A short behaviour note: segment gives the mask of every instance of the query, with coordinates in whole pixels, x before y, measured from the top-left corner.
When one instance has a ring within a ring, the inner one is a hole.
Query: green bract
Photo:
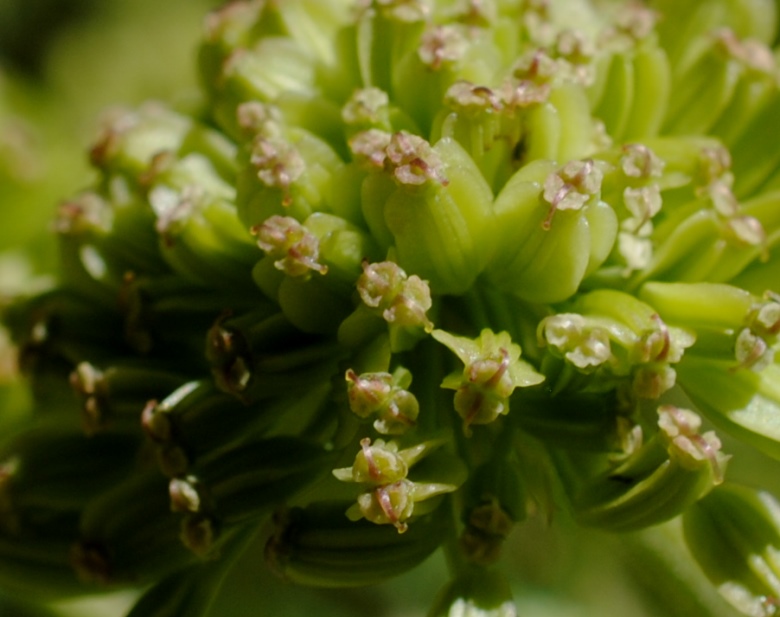
[[[95,182],[58,206],[55,223],[62,267],[56,285],[42,294],[19,298],[3,313],[34,395],[36,409],[0,443],[0,586],[16,593],[44,590],[55,599],[105,587],[152,585],[130,615],[203,615],[227,567],[260,533],[270,568],[290,581],[310,586],[347,587],[378,583],[411,569],[443,546],[451,573],[431,616],[515,616],[510,571],[498,572],[512,531],[536,520],[631,533],[683,517],[692,554],[730,602],[749,615],[773,616],[779,607],[777,502],[767,494],[728,485],[746,451],[754,484],[765,481],[763,453],[780,460],[780,236],[780,75],[775,62],[775,4],[769,0],[646,0],[236,0],[208,14],[197,60],[203,92],[195,113],[154,102],[112,115],[90,152]]]

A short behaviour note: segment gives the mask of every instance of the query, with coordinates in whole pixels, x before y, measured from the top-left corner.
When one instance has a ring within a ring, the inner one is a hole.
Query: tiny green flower
[[[358,483],[368,490],[359,495],[356,502],[347,511],[347,516],[354,521],[364,518],[378,525],[391,524],[402,534],[408,530],[407,520],[413,516],[416,504],[457,489],[457,485],[446,483],[416,482],[408,479],[409,469],[441,445],[441,441],[428,441],[400,451],[396,442],[387,442],[376,440],[372,446],[369,438],[361,441],[361,451],[357,456],[352,467],[333,470],[333,475],[341,481]]]
[[[426,283],[415,275],[407,276],[406,272],[393,262],[381,262],[372,264],[364,263],[363,272],[357,283],[357,288],[361,298],[366,306],[377,311],[392,326],[404,328],[421,328],[428,333],[434,328],[426,314],[432,305],[430,291]]]
[[[723,466],[728,458],[720,453],[721,443],[714,432],[710,431],[700,434],[700,430],[702,422],[700,417],[692,411],[675,407],[671,405],[665,405],[658,408],[659,419],[657,423],[662,433],[670,442],[670,448],[681,461],[684,466],[698,467],[703,461],[709,463],[712,467],[715,482],[720,483],[723,479]]]
[[[435,339],[455,353],[464,365],[463,370],[452,373],[441,383],[443,388],[456,390],[454,408],[464,421],[464,430],[468,431],[471,424],[488,424],[509,412],[509,398],[516,388],[536,385],[544,381],[544,376],[536,372],[530,364],[520,360],[521,348],[511,341],[510,337],[505,331],[497,334],[485,328],[476,340],[455,336],[443,330],[435,330],[432,334]]]
[[[362,419],[377,415],[373,425],[376,431],[382,434],[401,434],[413,427],[419,413],[419,404],[415,396],[405,388],[411,383],[411,374],[400,367],[392,374],[384,372],[378,373],[363,373],[358,375],[350,369],[346,374],[348,396],[351,410]]]
[[[397,444],[391,442],[387,444],[381,440],[376,440],[372,446],[369,439],[365,439],[361,441],[361,450],[351,468],[334,470],[334,474],[338,479],[372,485],[381,485],[392,484],[405,478],[408,472],[408,466],[404,458],[398,451]]]
[[[312,270],[324,275],[327,271],[327,267],[319,263],[319,244],[316,238],[294,219],[290,217],[273,216],[251,231],[257,236],[257,244],[269,257],[277,259],[274,263],[276,268],[291,276],[308,276]]]
[[[606,330],[596,325],[588,328],[584,317],[575,313],[560,313],[544,319],[539,325],[540,333],[540,344],[550,345],[564,355],[567,361],[582,370],[598,366],[608,361],[611,357],[611,350],[608,334]]]
[[[591,197],[598,194],[601,187],[602,173],[592,160],[585,161],[573,161],[569,163],[556,173],[550,174],[545,181],[544,186],[543,199],[550,204],[551,208],[549,216],[543,223],[543,228],[549,228],[552,223],[552,216],[556,210],[580,210]]]

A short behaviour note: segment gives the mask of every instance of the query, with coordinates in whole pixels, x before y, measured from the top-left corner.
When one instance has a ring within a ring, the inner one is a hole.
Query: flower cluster
[[[18,301],[5,315],[36,396],[36,417],[0,447],[0,586],[64,595],[100,586],[153,585],[130,615],[141,616],[165,593],[189,607],[196,582],[217,581],[257,528],[267,532],[266,561],[285,579],[307,585],[345,587],[376,583],[410,569],[444,546],[453,574],[432,615],[516,615],[509,587],[496,566],[505,539],[527,518],[541,515],[620,534],[682,518],[691,553],[728,601],[747,614],[769,617],[780,607],[780,507],[772,496],[733,481],[717,430],[772,458],[780,457],[780,154],[772,128],[780,117],[780,74],[774,60],[774,3],[744,0],[622,2],[610,0],[236,0],[208,15],[197,61],[204,94],[197,115],[152,103],[111,116],[91,151],[95,183],[59,206],[56,223],[62,268],[56,287]]]

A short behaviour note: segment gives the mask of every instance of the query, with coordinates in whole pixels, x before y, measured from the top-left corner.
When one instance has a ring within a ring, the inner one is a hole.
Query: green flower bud
[[[435,330],[432,334],[435,339],[455,353],[464,365],[463,372],[457,371],[448,376],[442,383],[443,388],[456,390],[454,405],[457,412],[464,421],[464,429],[468,431],[471,424],[486,424],[509,412],[509,398],[516,388],[536,385],[544,381],[544,376],[538,373],[527,363],[520,360],[521,350],[510,338],[506,331],[496,334],[485,328],[476,340],[454,336],[442,330]]]
[[[137,113],[127,110],[117,111],[113,118],[106,118],[102,133],[90,151],[91,162],[97,167],[105,171],[123,174],[137,182],[146,171],[156,155],[162,152],[177,152],[181,146],[184,136],[192,123],[188,118],[175,113],[158,104],[148,104]]]
[[[462,293],[476,279],[490,256],[490,235],[494,226],[491,208],[492,192],[472,160],[456,141],[444,138],[432,146],[422,139],[404,131],[390,135],[389,140],[376,143],[369,159],[376,165],[382,165],[386,173],[391,175],[396,186],[388,188],[384,201],[376,204],[381,210],[385,225],[393,240],[399,265],[406,270],[430,281],[433,291],[440,293]],[[379,213],[372,213],[369,217],[378,217]]]
[[[380,434],[402,434],[414,425],[419,413],[419,404],[413,394],[406,389],[411,384],[411,374],[400,366],[394,373],[365,373],[358,375],[350,369],[346,372],[347,387],[350,409],[361,418],[377,415],[373,425]]]
[[[586,330],[586,321],[583,316],[575,313],[562,313],[545,318],[539,325],[540,335],[540,340],[561,353],[566,360],[578,368],[584,370],[604,364],[612,357],[608,330],[598,325],[594,325]]]
[[[363,518],[377,525],[390,524],[396,527],[399,533],[405,532],[409,528],[406,522],[413,514],[415,502],[413,496],[414,484],[407,480],[401,480],[394,483],[378,487],[358,496],[357,504],[347,511],[348,517],[355,520]]]
[[[347,517],[351,520],[358,520],[363,518],[377,525],[393,525],[399,533],[405,533],[409,527],[407,522],[414,514],[418,503],[456,490],[457,486],[449,484],[433,483],[418,483],[404,479],[391,484],[377,487],[358,496],[357,502],[347,510]]]
[[[360,417],[367,417],[379,410],[383,409],[391,404],[392,390],[392,375],[388,373],[364,374],[359,376],[350,369],[346,375],[351,410]]]
[[[593,195],[599,194],[603,175],[600,169],[594,165],[593,161],[573,161],[564,166],[559,172],[549,174],[544,183],[542,197],[550,206],[550,211],[547,217],[541,226],[548,231],[551,226],[552,218],[557,210],[580,210]]]
[[[123,187],[119,191],[124,194],[117,201],[95,192],[85,192],[60,205],[54,225],[60,239],[60,255],[63,265],[65,283],[86,296],[108,305],[115,303],[115,295],[121,287],[127,271],[144,271],[160,273],[166,269],[158,248],[159,241],[153,226],[154,213],[151,209],[125,193],[127,189]]]
[[[290,217],[272,216],[259,226],[252,230],[258,239],[258,246],[271,258],[277,258],[273,265],[279,270],[290,276],[300,276],[309,275],[312,270],[322,274],[327,274],[327,267],[318,263],[319,253],[318,240],[294,219]]]
[[[381,485],[392,484],[405,478],[408,472],[408,466],[404,458],[398,451],[397,445],[393,442],[386,444],[381,440],[376,440],[372,446],[369,438],[361,440],[361,451],[357,456],[351,468],[333,470],[334,476],[343,481],[350,481],[372,485]]]
[[[233,188],[216,178],[213,169],[208,161],[195,155],[190,155],[171,165],[171,169],[158,171],[148,193],[148,200],[157,217],[156,229],[160,235],[161,255],[175,271],[198,283],[231,287],[244,282],[256,258],[256,252],[236,214]]]
[[[695,357],[691,356],[678,366],[680,384],[692,401],[716,424],[750,445],[775,458],[779,457],[778,445],[780,438],[774,428],[773,418],[780,400],[780,394],[777,387],[778,367],[776,363],[768,365],[758,373],[746,367],[735,366],[735,362]]]
[[[609,206],[599,204],[599,193],[603,172],[594,161],[573,161],[562,168],[549,161],[534,161],[516,172],[496,198],[494,206],[499,232],[499,245],[485,274],[497,287],[532,302],[559,302],[573,295],[588,270],[594,270],[605,257],[617,231],[614,215],[608,211]],[[550,282],[549,271],[556,271],[555,283]],[[591,242],[591,233],[600,237],[598,242]],[[604,212],[588,214],[594,208]],[[590,220],[595,224],[590,230]]]
[[[262,46],[255,44],[269,38],[281,39],[291,44],[303,56],[308,56],[312,63],[316,60],[329,66],[335,62],[335,51],[332,43],[336,29],[346,22],[348,6],[345,2],[333,2],[326,4],[312,4],[306,0],[298,0],[278,6],[243,0],[227,5],[210,13],[205,22],[205,39],[200,50],[200,66],[206,86],[211,88],[221,83],[218,75],[221,66],[235,48],[246,50],[250,53],[263,54]],[[263,91],[264,80],[262,75],[249,75],[253,87]],[[273,76],[283,80],[285,66],[281,63],[280,74]],[[211,93],[217,96],[215,103],[219,107],[219,93],[218,89]],[[267,75],[266,81],[274,83],[273,77]]]
[[[337,204],[328,201],[332,196],[330,182],[340,171],[343,165],[339,156],[328,143],[307,130],[296,127],[289,128],[271,123],[268,131],[261,130],[245,148],[244,156],[246,160],[236,182],[236,203],[240,220],[248,227],[259,225],[272,216],[288,216],[302,222],[314,212],[337,210]]]
[[[692,411],[678,408],[671,405],[665,405],[658,408],[660,436],[669,442],[667,446],[671,454],[679,458],[682,465],[687,468],[696,468],[704,461],[709,462],[712,468],[714,483],[719,484],[723,479],[723,466],[728,458],[719,453],[721,443],[712,430],[700,435],[701,418]]]
[[[764,302],[738,287],[701,283],[688,285],[680,283],[671,284],[649,283],[643,289],[641,295],[659,308],[659,312],[673,323],[680,323],[702,333],[700,346],[694,346],[694,353],[707,354],[711,358],[732,359],[737,367],[744,367],[759,372],[772,362],[777,338],[774,332],[774,316],[778,305],[770,294]]]
[[[685,350],[696,341],[686,329],[668,327],[650,307],[632,296],[611,290],[598,290],[580,296],[573,307],[583,313],[564,313],[547,317],[541,321],[537,329],[537,336],[540,346],[547,345],[553,357],[561,357],[580,373],[595,373],[607,382],[630,377],[632,397],[655,399],[675,385],[675,372],[669,365],[679,363]],[[562,373],[556,387],[562,390],[573,377],[570,373]]]
[[[335,469],[333,475],[341,481],[359,483],[369,489],[358,496],[357,501],[347,511],[347,516],[354,521],[364,518],[378,525],[393,524],[401,534],[408,529],[407,521],[414,514],[416,504],[442,494],[454,491],[463,479],[456,479],[457,472],[450,475],[457,480],[457,484],[434,482],[417,482],[407,479],[409,469],[441,445],[442,441],[428,441],[399,451],[396,443],[376,440],[372,447],[369,438],[361,441],[361,450],[351,468]],[[438,475],[438,470],[434,469],[433,476]]]
[[[339,216],[323,213],[314,213],[305,220],[304,225],[319,241],[319,246],[322,260],[328,269],[330,276],[325,280],[331,282],[334,286],[338,285],[344,290],[352,288],[363,269],[363,263],[379,257],[380,253],[372,238],[359,227]]]
[[[389,107],[389,95],[384,91],[375,87],[368,87],[355,91],[342,109],[342,118],[347,126],[353,131],[357,132],[362,129],[367,130],[371,128],[387,131],[391,130]]]
[[[406,272],[396,264],[390,261],[370,264],[364,261],[363,273],[357,280],[357,291],[363,304],[355,311],[350,319],[358,322],[362,313],[369,313],[380,316],[387,322],[390,336],[391,348],[399,350],[413,346],[417,341],[434,328],[426,313],[432,308],[431,292],[427,283],[415,275],[407,276]],[[342,323],[340,337],[348,336],[346,331],[350,326],[349,320]]]

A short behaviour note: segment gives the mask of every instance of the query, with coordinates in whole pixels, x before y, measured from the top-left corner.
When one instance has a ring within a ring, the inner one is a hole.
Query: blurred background
[[[91,182],[86,150],[98,131],[103,111],[116,105],[131,106],[152,98],[183,106],[198,95],[193,58],[203,16],[219,0],[0,0],[0,310],[15,296],[47,288],[52,283],[56,267],[56,248],[51,230],[51,218],[58,202]],[[0,327],[0,439],[29,413],[29,394],[16,369],[15,354],[4,330]],[[108,601],[66,601],[61,612],[67,615],[112,617],[124,615],[135,593],[114,594]],[[5,597],[0,589],[0,617],[31,617],[39,614],[20,599]]]
[[[99,129],[101,115],[112,106],[133,106],[152,97],[182,107],[197,98],[197,83],[193,59],[203,16],[219,0],[0,0],[0,310],[13,296],[39,291],[51,284],[56,265],[56,249],[51,230],[51,218],[57,203],[90,182],[87,149]],[[14,423],[27,407],[27,393],[16,374],[13,352],[4,331],[0,331],[0,431]]]
[[[114,105],[135,105],[151,97],[180,105],[197,93],[193,57],[204,13],[218,2],[214,0],[0,0],[0,219],[0,250],[34,246],[34,266],[39,269],[51,265],[52,251],[46,234],[42,233],[56,200],[73,192],[90,179],[85,151],[97,129],[101,112]]]
[[[134,106],[147,99],[161,100],[180,108],[194,106],[198,98],[194,56],[203,15],[220,0],[0,0],[0,309],[12,296],[47,288],[56,269],[56,252],[49,224],[57,202],[90,182],[86,152],[105,110],[114,106]],[[629,537],[615,537],[574,528],[562,518],[553,523],[533,518],[516,533],[504,554],[504,570],[513,573],[519,614],[523,617],[602,617],[609,614],[631,617],[670,617],[697,614],[727,617],[732,614],[681,556],[679,531],[674,524]],[[386,585],[349,592],[327,590],[302,592],[274,580],[262,565],[262,545],[251,547],[226,582],[211,614],[222,617],[277,616],[360,617],[423,617],[436,592],[447,582],[443,558],[438,555],[418,569]],[[29,396],[15,369],[13,350],[0,330],[0,435],[27,413]],[[132,602],[137,592],[120,592],[103,599],[71,599],[54,607],[58,615],[122,617]],[[5,598],[0,590],[0,617],[31,617],[39,614],[17,599]],[[741,458],[745,475],[765,464]],[[683,582],[702,592],[694,601]]]

